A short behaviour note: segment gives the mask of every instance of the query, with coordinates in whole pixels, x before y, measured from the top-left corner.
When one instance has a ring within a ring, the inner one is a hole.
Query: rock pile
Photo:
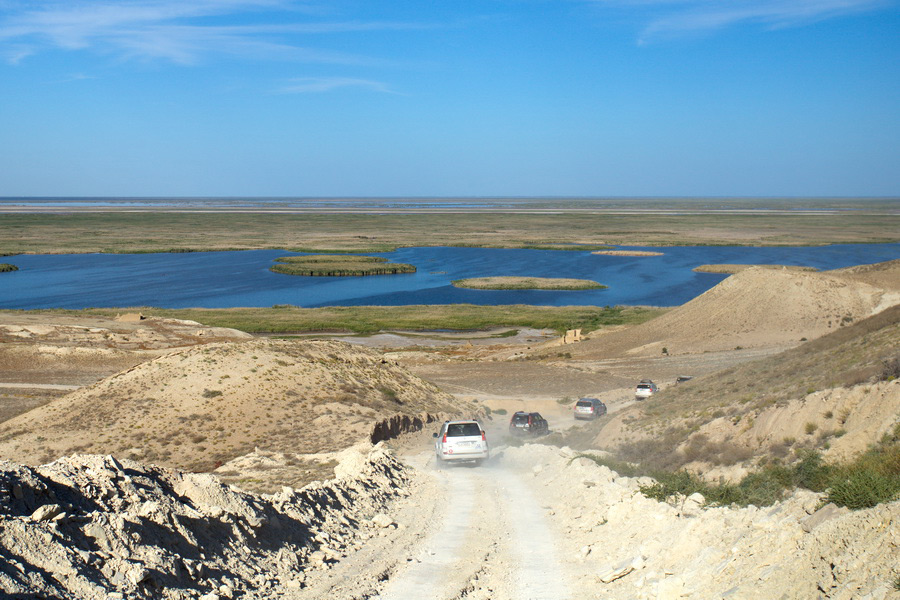
[[[406,495],[407,470],[381,446],[358,446],[340,453],[334,481],[314,482],[298,490],[287,487],[273,495],[255,495],[223,484],[213,475],[187,473],[99,455],[74,455],[34,469],[0,460],[0,595],[88,600],[115,598],[252,598],[277,596],[282,590],[303,588],[307,570],[324,567],[357,548],[379,525],[388,506],[399,496]]]

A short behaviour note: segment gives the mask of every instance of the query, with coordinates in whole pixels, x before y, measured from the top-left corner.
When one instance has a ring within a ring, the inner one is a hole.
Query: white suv
[[[477,465],[489,457],[489,450],[485,432],[478,421],[470,420],[455,420],[444,422],[439,433],[432,434],[435,439],[435,453],[438,466],[448,463],[463,461],[474,461]]]
[[[642,380],[637,386],[635,392],[635,400],[643,400],[648,398],[658,391],[658,386],[650,380]]]

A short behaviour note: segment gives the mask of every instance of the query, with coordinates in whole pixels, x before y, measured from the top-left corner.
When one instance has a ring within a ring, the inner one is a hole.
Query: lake
[[[0,308],[13,309],[151,306],[166,308],[266,307],[281,303],[307,307],[346,305],[471,304],[596,305],[639,305],[670,306],[681,305],[719,283],[726,275],[695,273],[691,269],[702,264],[726,263],[812,266],[823,270],[900,258],[900,243],[871,245],[838,245],[814,247],[767,247],[705,246],[619,249],[660,251],[664,256],[650,257],[602,256],[580,251],[564,251],[439,247],[406,248],[387,253],[369,253],[418,267],[415,274],[357,277],[299,277],[268,272],[275,258],[295,254],[276,250],[158,254],[23,255],[0,258],[0,262],[15,264],[20,271],[0,274]],[[449,283],[455,279],[501,275],[592,279],[610,287],[602,290],[570,291],[515,290],[495,291],[456,289]]]

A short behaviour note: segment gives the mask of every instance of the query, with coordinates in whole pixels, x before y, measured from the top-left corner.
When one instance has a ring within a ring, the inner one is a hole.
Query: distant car
[[[435,455],[438,466],[449,463],[469,461],[479,464],[489,457],[489,449],[485,431],[477,420],[454,420],[444,422],[439,432],[434,434],[435,444]]]
[[[643,400],[648,398],[659,390],[658,386],[650,380],[642,380],[637,386],[635,392],[635,400]]]
[[[574,418],[582,420],[593,419],[607,414],[607,407],[603,402],[595,398],[581,398],[576,403],[574,407]]]
[[[509,425],[509,430],[512,435],[522,435],[526,434],[535,435],[540,435],[549,433],[549,429],[548,422],[538,412],[528,412],[518,411],[512,415]]]

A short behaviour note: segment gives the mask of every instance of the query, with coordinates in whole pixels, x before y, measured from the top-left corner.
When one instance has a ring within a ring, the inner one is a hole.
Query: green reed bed
[[[573,306],[556,307],[521,305],[484,306],[467,304],[448,305],[370,306],[304,308],[288,305],[278,305],[270,308],[180,309],[164,309],[149,307],[125,307],[101,309],[28,311],[59,314],[115,316],[123,312],[140,312],[151,317],[166,317],[198,321],[209,326],[228,327],[252,333],[280,334],[348,332],[358,334],[369,334],[381,331],[431,331],[435,330],[474,331],[506,327],[548,329],[563,333],[567,330],[579,328],[589,332],[607,326],[641,323],[664,313],[666,309],[639,307],[607,307]]]
[[[8,272],[17,271],[18,267],[14,265],[5,263],[0,263],[0,273],[4,272]]]
[[[362,276],[410,273],[416,272],[416,267],[410,264],[398,263],[393,263],[382,257],[376,257],[342,254],[338,255],[317,255],[284,257],[276,259],[276,264],[269,268],[271,272],[302,276],[324,276],[328,277],[345,276]]]

